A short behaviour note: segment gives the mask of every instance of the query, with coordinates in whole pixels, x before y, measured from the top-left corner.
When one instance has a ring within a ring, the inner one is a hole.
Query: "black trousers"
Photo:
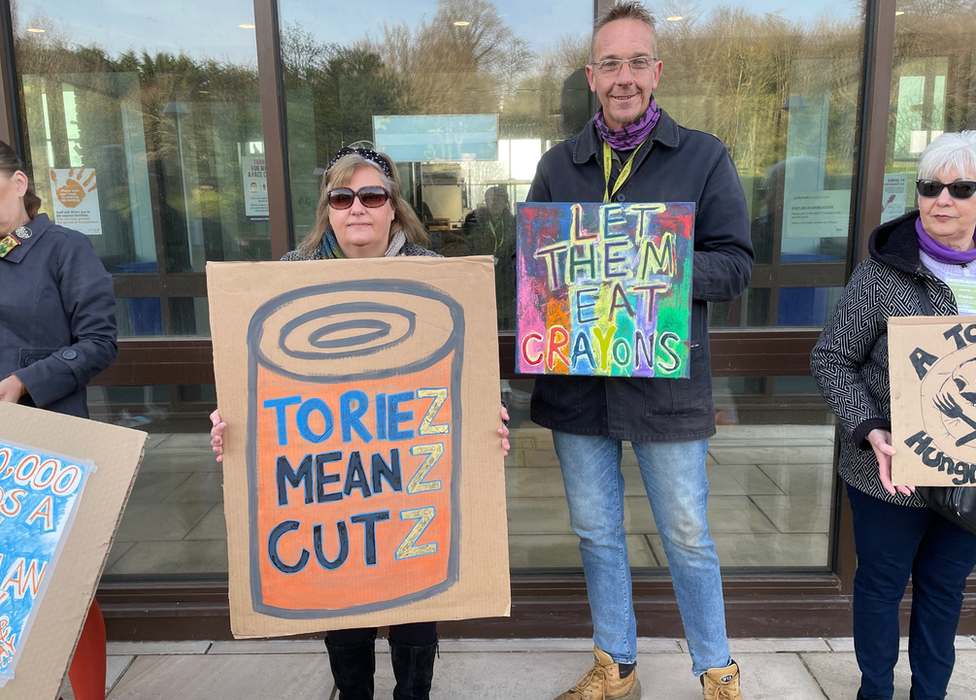
[[[394,642],[414,646],[428,646],[437,641],[436,622],[423,622],[398,625],[390,625],[389,630],[389,639]],[[332,631],[327,633],[327,642],[335,646],[346,646],[366,642],[376,634],[377,628],[362,628]]]

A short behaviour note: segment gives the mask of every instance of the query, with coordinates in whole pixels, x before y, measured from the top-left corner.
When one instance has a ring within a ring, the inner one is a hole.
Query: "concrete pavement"
[[[334,694],[331,676],[321,641],[270,640],[266,641],[109,643],[107,700],[326,700]],[[441,640],[441,654],[436,663],[432,700],[475,698],[487,700],[550,700],[569,686],[592,665],[591,641],[583,639],[455,640]],[[798,639],[732,639],[733,654],[742,671],[742,689],[746,700],[853,700],[859,684],[851,638],[806,638]],[[638,672],[645,699],[701,700],[700,685],[690,673],[690,660],[684,640],[644,638],[639,640]],[[947,700],[972,700],[976,695],[976,637],[956,637],[957,661]],[[376,698],[391,698],[393,685],[387,645],[381,639],[377,644]],[[896,673],[896,700],[908,699],[910,673],[906,653],[902,653]],[[70,688],[65,688],[64,700],[71,700]]]

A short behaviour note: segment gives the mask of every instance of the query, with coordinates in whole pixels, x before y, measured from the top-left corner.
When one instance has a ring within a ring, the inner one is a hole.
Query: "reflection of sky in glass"
[[[253,23],[253,3],[249,0],[209,0],[203,3],[180,0],[144,4],[129,0],[19,0],[18,5],[18,30],[23,31],[35,15],[42,14],[60,23],[73,42],[82,45],[99,44],[113,56],[130,49],[178,53],[182,51],[195,58],[203,57],[254,64],[255,51],[253,30],[241,29],[237,25]],[[367,5],[311,0],[280,0],[280,15],[282,23],[299,23],[319,41],[348,45],[369,34],[376,38],[384,22],[390,25],[405,22],[414,29],[422,20],[432,18],[437,8],[436,0],[373,0]],[[593,18],[592,0],[499,0],[495,3],[504,22],[535,51],[550,49],[561,36],[586,32]],[[836,19],[861,15],[856,3],[816,2],[802,3],[779,0],[751,0],[737,4],[752,14],[779,13],[784,19],[804,24],[825,13]],[[717,1],[677,2],[648,2],[661,23],[674,14],[705,19],[713,8],[734,6],[738,3]]]
[[[423,21],[429,21],[437,11],[437,0],[374,0],[368,4],[368,11],[352,11],[347,3],[323,3],[316,0],[280,0],[280,18],[282,23],[299,23],[320,41],[346,45],[354,42],[368,33],[374,38],[379,37],[383,24],[391,25],[405,23],[414,29]],[[521,38],[527,40],[534,50],[546,49],[561,36],[586,32],[592,24],[593,4],[591,0],[498,0],[495,4],[502,20]],[[329,17],[327,22],[317,21],[322,17]]]
[[[18,0],[15,21],[16,30],[21,33],[38,22],[31,22],[40,15],[54,21],[54,27],[44,24],[52,36],[63,31],[72,43],[85,46],[97,43],[113,57],[132,48],[138,54],[145,50],[152,54],[158,52],[185,53],[194,58],[208,58],[235,63],[256,64],[254,29],[240,29],[239,24],[254,24],[253,3],[249,0],[209,0],[205,3],[186,0],[166,0],[162,2],[136,2],[132,0]]]

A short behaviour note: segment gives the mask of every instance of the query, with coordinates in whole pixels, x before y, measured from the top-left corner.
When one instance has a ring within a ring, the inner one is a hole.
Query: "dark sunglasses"
[[[916,188],[919,196],[927,198],[933,198],[938,197],[944,188],[947,188],[951,197],[955,199],[963,200],[971,198],[976,192],[976,182],[972,181],[957,181],[950,183],[943,183],[937,180],[927,179],[920,179],[916,181]]]
[[[380,208],[391,198],[389,192],[381,186],[366,186],[354,192],[351,188],[343,187],[336,188],[328,191],[328,201],[331,208],[338,210],[344,210],[351,207],[356,197],[358,197],[363,206],[369,208]]]

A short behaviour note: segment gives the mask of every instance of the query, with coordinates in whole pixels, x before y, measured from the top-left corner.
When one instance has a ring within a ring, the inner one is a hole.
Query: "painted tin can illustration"
[[[256,612],[284,618],[324,618],[370,612],[400,606],[442,592],[457,581],[460,537],[459,494],[461,439],[460,385],[463,363],[464,318],[461,306],[445,292],[417,281],[381,279],[308,286],[279,296],[262,305],[252,317],[248,332],[249,392],[247,453],[252,603]]]

